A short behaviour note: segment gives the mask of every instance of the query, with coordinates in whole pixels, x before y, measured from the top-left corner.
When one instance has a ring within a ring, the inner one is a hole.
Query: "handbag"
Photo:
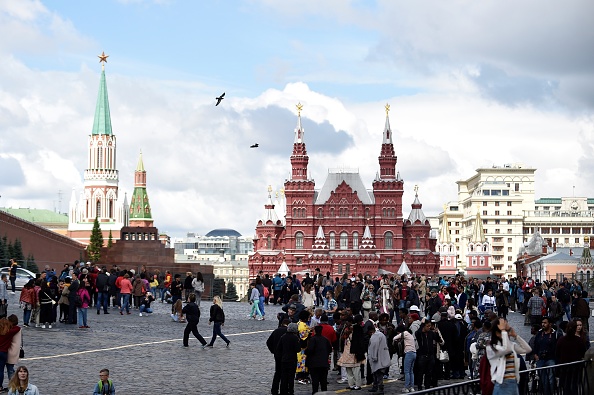
[[[449,355],[448,351],[445,351],[441,350],[440,349],[438,358],[440,362],[445,363],[449,362]]]
[[[362,305],[363,309],[368,310],[370,310],[372,308],[372,304],[370,300],[365,300]]]
[[[0,304],[0,317],[6,317],[7,313],[7,304]]]
[[[23,347],[22,336],[21,339],[21,344],[19,354],[19,358],[23,358],[25,357],[25,353]]]

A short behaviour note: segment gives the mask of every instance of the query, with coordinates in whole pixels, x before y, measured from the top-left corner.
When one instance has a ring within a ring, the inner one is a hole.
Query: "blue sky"
[[[11,172],[0,179],[0,206],[45,208],[66,211],[69,202],[55,203],[58,190],[68,197],[72,188],[80,191],[86,158],[86,139],[91,127],[100,74],[97,55],[103,51],[110,56],[106,68],[112,120],[117,139],[121,190],[130,194],[138,152],[142,148],[155,224],[175,237],[188,231],[203,233],[218,227],[230,227],[250,236],[265,204],[268,184],[278,191],[291,170],[289,161],[296,118],[295,104],[301,101],[312,176],[320,189],[329,167],[358,168],[368,189],[375,175],[385,117],[384,106],[389,101],[399,170],[405,181],[404,210],[407,216],[416,183],[427,215],[437,215],[445,201],[457,198],[456,180],[470,178],[477,167],[518,163],[537,168],[536,197],[571,195],[594,196],[591,180],[594,175],[594,28],[589,18],[594,14],[594,2],[573,0],[564,3],[473,1],[295,1],[145,1],[141,0],[82,2],[22,0],[0,2],[0,54],[0,167]],[[227,92],[223,106],[214,108],[214,96]],[[258,151],[248,149],[255,141],[261,145]]]

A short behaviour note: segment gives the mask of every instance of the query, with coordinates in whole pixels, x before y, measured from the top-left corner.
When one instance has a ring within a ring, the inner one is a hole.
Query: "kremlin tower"
[[[131,227],[154,227],[146,186],[146,171],[145,171],[141,151],[135,173],[135,182],[133,194],[131,198],[130,207],[129,223]]]
[[[72,238],[84,244],[88,244],[95,217],[98,219],[105,241],[108,237],[111,230],[113,239],[119,239],[121,228],[128,225],[128,205],[126,195],[122,196],[118,190],[119,176],[116,166],[116,137],[113,133],[109,105],[104,65],[107,61],[108,56],[103,53],[99,57],[102,64],[102,69],[93,125],[91,133],[88,138],[88,153],[87,168],[84,173],[84,187],[77,201],[75,189],[73,191],[69,208],[69,221],[67,235]]]

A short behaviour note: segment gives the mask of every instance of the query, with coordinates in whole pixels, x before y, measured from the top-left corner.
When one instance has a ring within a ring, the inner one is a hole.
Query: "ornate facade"
[[[379,171],[372,185],[372,191],[366,189],[358,171],[348,169],[330,170],[322,189],[316,190],[314,181],[308,174],[309,157],[307,153],[300,113],[302,107],[298,104],[298,119],[294,134],[293,150],[290,160],[292,168],[291,178],[284,182],[284,210],[273,203],[270,187],[263,214],[257,225],[254,240],[254,253],[249,257],[250,277],[262,270],[266,273],[276,273],[284,262],[292,273],[310,271],[317,268],[335,275],[358,273],[377,274],[380,269],[396,274],[404,258],[413,273],[423,273],[436,274],[439,267],[439,255],[435,250],[436,240],[430,238],[430,225],[424,214],[417,194],[407,221],[403,219],[402,204],[404,183],[396,168],[397,158],[395,154],[388,114],[389,106],[386,106],[386,118],[379,159]],[[285,213],[284,218],[278,213]]]

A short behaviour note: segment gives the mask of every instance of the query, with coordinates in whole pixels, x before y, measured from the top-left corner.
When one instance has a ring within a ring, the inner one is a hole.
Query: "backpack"
[[[268,298],[270,293],[269,288],[265,286],[263,286],[263,296],[266,298]]]
[[[77,293],[75,296],[75,307],[82,308],[82,304],[83,304],[81,296]]]
[[[491,379],[490,367],[490,363],[486,356],[487,355],[483,355],[479,363],[479,374],[481,393],[483,395],[492,395],[494,388],[494,384]]]

